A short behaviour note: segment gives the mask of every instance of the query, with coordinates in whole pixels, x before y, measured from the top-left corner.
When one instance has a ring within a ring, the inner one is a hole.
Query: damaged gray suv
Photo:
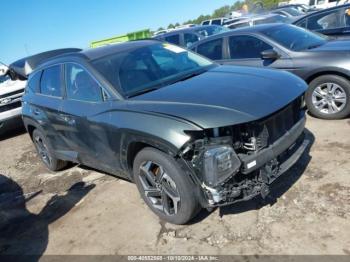
[[[176,46],[152,40],[141,40],[82,51],[68,52],[49,58],[31,72],[23,101],[23,120],[38,153],[49,170],[58,170],[64,168],[67,162],[79,163],[134,181],[142,197],[152,211],[165,221],[177,224],[184,224],[194,217],[201,208],[210,208],[247,200],[259,195],[266,196],[272,182],[296,162],[309,143],[304,136],[305,117],[303,107],[303,96],[307,86],[301,79],[289,73],[272,70],[218,65],[196,54]]]

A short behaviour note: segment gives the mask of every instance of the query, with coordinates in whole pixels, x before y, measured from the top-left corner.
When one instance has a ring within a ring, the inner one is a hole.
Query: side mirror
[[[9,70],[9,68],[5,65],[1,63],[0,64],[0,76],[3,76],[7,74]]]
[[[263,51],[261,53],[261,59],[266,60],[275,60],[280,58],[280,56],[275,50],[271,49]]]

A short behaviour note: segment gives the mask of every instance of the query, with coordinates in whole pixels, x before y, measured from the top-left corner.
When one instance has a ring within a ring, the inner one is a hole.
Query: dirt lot
[[[50,173],[40,163],[28,135],[22,132],[14,133],[0,141],[0,254],[170,254],[338,254],[350,254],[350,120],[334,121],[323,121],[308,117],[309,138],[313,140],[311,148],[293,168],[275,183],[271,199],[266,202],[258,199],[237,205],[217,209],[210,213],[203,211],[195,221],[185,226],[176,226],[159,221],[141,200],[135,186],[129,182],[82,167],[74,166],[59,173]]]

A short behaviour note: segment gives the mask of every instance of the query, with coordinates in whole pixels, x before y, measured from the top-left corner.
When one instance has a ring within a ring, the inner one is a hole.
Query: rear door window
[[[178,45],[180,45],[180,38],[179,34],[175,34],[175,35],[168,36],[164,38],[165,40],[166,41],[173,44]]]
[[[211,41],[206,42],[202,44],[197,47],[197,52],[202,55],[207,57],[213,60],[218,60],[222,59],[222,50],[223,40],[221,37],[220,39],[216,39]]]
[[[231,36],[229,39],[229,45],[230,55],[231,59],[239,59],[256,58],[260,58],[261,56],[261,52],[267,50],[272,49],[272,47],[261,40],[255,37],[246,35],[242,35],[240,36]]]
[[[40,88],[40,92],[41,94],[55,97],[62,97],[62,92],[61,71],[61,66],[59,65],[55,65],[57,66],[52,66],[44,70],[42,74]]]

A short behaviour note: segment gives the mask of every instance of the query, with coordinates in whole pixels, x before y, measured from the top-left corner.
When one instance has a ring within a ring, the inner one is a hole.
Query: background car
[[[263,14],[261,15],[251,15],[235,19],[229,20],[226,22],[225,27],[229,28],[230,29],[234,29],[244,27],[249,27],[261,24],[276,23],[291,23],[292,21],[291,19],[277,14]]]
[[[174,30],[170,32],[155,36],[154,38],[160,40],[168,42],[177,45],[185,47],[189,47],[196,42],[209,36],[228,31],[228,29],[224,27],[215,25],[208,25],[206,26],[197,26],[183,29],[175,30]]]
[[[239,65],[259,67],[268,67],[286,70],[295,74],[303,79],[308,83],[309,87],[306,93],[306,103],[311,113],[319,118],[330,119],[337,119],[347,117],[350,113],[350,41],[339,41],[331,40],[301,28],[292,25],[282,24],[270,24],[234,30],[211,37],[196,43],[191,49],[200,54],[216,61],[221,64]]]
[[[154,213],[167,222],[183,225],[196,215],[201,208],[209,208],[247,200],[259,195],[266,198],[272,183],[297,161],[311,141],[304,135],[305,116],[301,101],[307,86],[301,79],[289,73],[275,70],[220,66],[194,53],[177,46],[154,40],[140,40],[77,52],[70,52],[50,59],[40,65],[31,73],[23,100],[23,121],[42,161],[51,170],[60,170],[70,161],[83,164],[124,178],[135,182],[142,198]],[[257,93],[261,99],[257,100]]]
[[[304,17],[293,22],[293,24],[307,29],[313,31],[327,35],[336,37],[345,38],[350,38],[350,4],[347,4],[323,10],[309,14]]]
[[[7,131],[12,129],[23,125],[21,118],[21,99],[24,92],[24,89],[26,85],[26,81],[21,80],[17,79],[18,80],[13,80],[7,75],[2,75],[0,78],[0,135],[2,135]]]
[[[201,22],[201,25],[220,25],[220,26],[224,24],[224,22],[229,18],[225,17],[221,17],[223,18],[217,18],[213,19],[205,20]]]
[[[277,7],[271,10],[277,10],[285,8],[293,8],[298,10],[299,11],[305,13],[303,14],[311,13],[316,11],[323,10],[318,8],[317,8],[309,6],[310,5],[302,4],[288,4],[284,5]]]
[[[295,8],[289,7],[282,7],[284,8],[280,8],[273,10],[271,10],[270,13],[277,14],[286,17],[293,17],[291,18],[301,17],[305,15],[305,13]]]

